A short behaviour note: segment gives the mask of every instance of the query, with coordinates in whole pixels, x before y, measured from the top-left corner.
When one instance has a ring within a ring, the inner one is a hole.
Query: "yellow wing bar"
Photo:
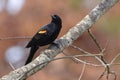
[[[43,34],[47,32],[47,30],[42,30],[37,33],[42,34]]]

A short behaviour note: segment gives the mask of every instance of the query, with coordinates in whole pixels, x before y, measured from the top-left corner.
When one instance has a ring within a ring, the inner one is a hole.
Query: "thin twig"
[[[114,64],[110,64],[113,65],[120,65],[120,63],[112,63]]]
[[[104,71],[98,79],[98,80],[102,78],[104,75],[106,71],[107,73],[106,79],[108,80],[109,78],[109,74],[111,74],[115,76],[114,80],[116,80],[116,74],[111,71],[110,70],[110,66],[109,68],[110,64],[107,64],[107,63],[104,58],[102,54],[100,57],[103,62],[105,66],[105,70]],[[101,53],[103,50],[102,48],[92,33],[91,29],[90,31],[89,29],[88,32],[90,36],[95,43]],[[111,63],[113,63],[116,58],[112,60]],[[117,57],[117,56],[116,55],[116,57]]]
[[[100,53],[101,51],[102,53],[102,48],[95,37],[90,29],[88,29],[88,32],[90,36],[98,48]],[[105,72],[106,70],[108,75],[110,72],[110,69],[108,65],[107,64],[107,63],[102,55],[101,57],[100,55],[100,58],[104,64],[106,69]],[[106,77],[108,80],[108,76]],[[104,74],[103,73],[103,75],[104,75]]]
[[[86,51],[76,46],[71,44],[70,46],[76,49],[85,54],[93,54],[91,53]],[[104,51],[103,49],[102,53]],[[100,55],[102,55],[101,52]]]
[[[72,56],[74,57],[70,58],[76,63],[82,63],[88,65],[97,67],[101,67],[103,65],[99,65],[87,62],[80,59],[75,55]],[[62,53],[66,56],[70,56],[64,52]],[[79,56],[80,56],[80,55],[79,54]],[[95,56],[95,55],[94,54],[94,56]],[[82,57],[82,56],[81,55],[81,57]]]
[[[111,71],[111,74],[115,75],[114,76],[114,80],[117,80],[117,76],[116,73]]]
[[[110,65],[114,63],[112,62],[116,62],[115,61],[120,55],[120,53],[118,53],[112,60],[110,63]]]
[[[77,49],[83,53],[87,54],[92,55],[92,53],[90,53],[74,45],[70,45],[74,48]],[[93,56],[100,62],[101,62],[101,64],[105,67],[106,66],[102,60],[97,56]],[[104,48],[101,53],[100,51],[101,57],[102,55],[102,54],[104,50]]]
[[[83,64],[82,72],[81,73],[78,80],[81,80],[84,73],[85,72],[86,64]]]
[[[105,69],[101,75],[99,76],[97,80],[100,80],[104,75],[106,71],[106,67]]]
[[[88,32],[90,36],[93,40],[101,53],[102,49],[102,48],[98,42],[90,29],[88,29]]]
[[[77,62],[80,62],[84,64],[96,67],[102,67],[104,65],[99,65],[87,62],[74,57]]]
[[[11,62],[8,62],[12,69],[15,70],[16,69]]]
[[[20,37],[12,37],[0,38],[0,42],[2,40],[8,40],[21,39],[30,39],[32,37],[30,36],[24,36]]]

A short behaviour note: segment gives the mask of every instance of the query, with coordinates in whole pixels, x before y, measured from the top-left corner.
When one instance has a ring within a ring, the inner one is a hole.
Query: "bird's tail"
[[[30,52],[30,53],[26,62],[25,61],[25,65],[31,62],[33,57],[35,53],[38,49],[40,47],[36,46],[32,46]]]

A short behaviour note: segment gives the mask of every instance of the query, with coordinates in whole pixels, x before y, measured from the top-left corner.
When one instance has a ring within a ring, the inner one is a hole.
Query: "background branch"
[[[23,36],[19,37],[12,37],[0,38],[0,42],[2,40],[7,40],[20,39],[30,39],[32,37],[30,36]]]

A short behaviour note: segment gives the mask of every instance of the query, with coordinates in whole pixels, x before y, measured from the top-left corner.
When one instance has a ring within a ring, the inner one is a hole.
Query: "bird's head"
[[[57,15],[51,15],[52,19],[52,23],[53,22],[56,24],[62,24],[62,22],[61,18]]]

